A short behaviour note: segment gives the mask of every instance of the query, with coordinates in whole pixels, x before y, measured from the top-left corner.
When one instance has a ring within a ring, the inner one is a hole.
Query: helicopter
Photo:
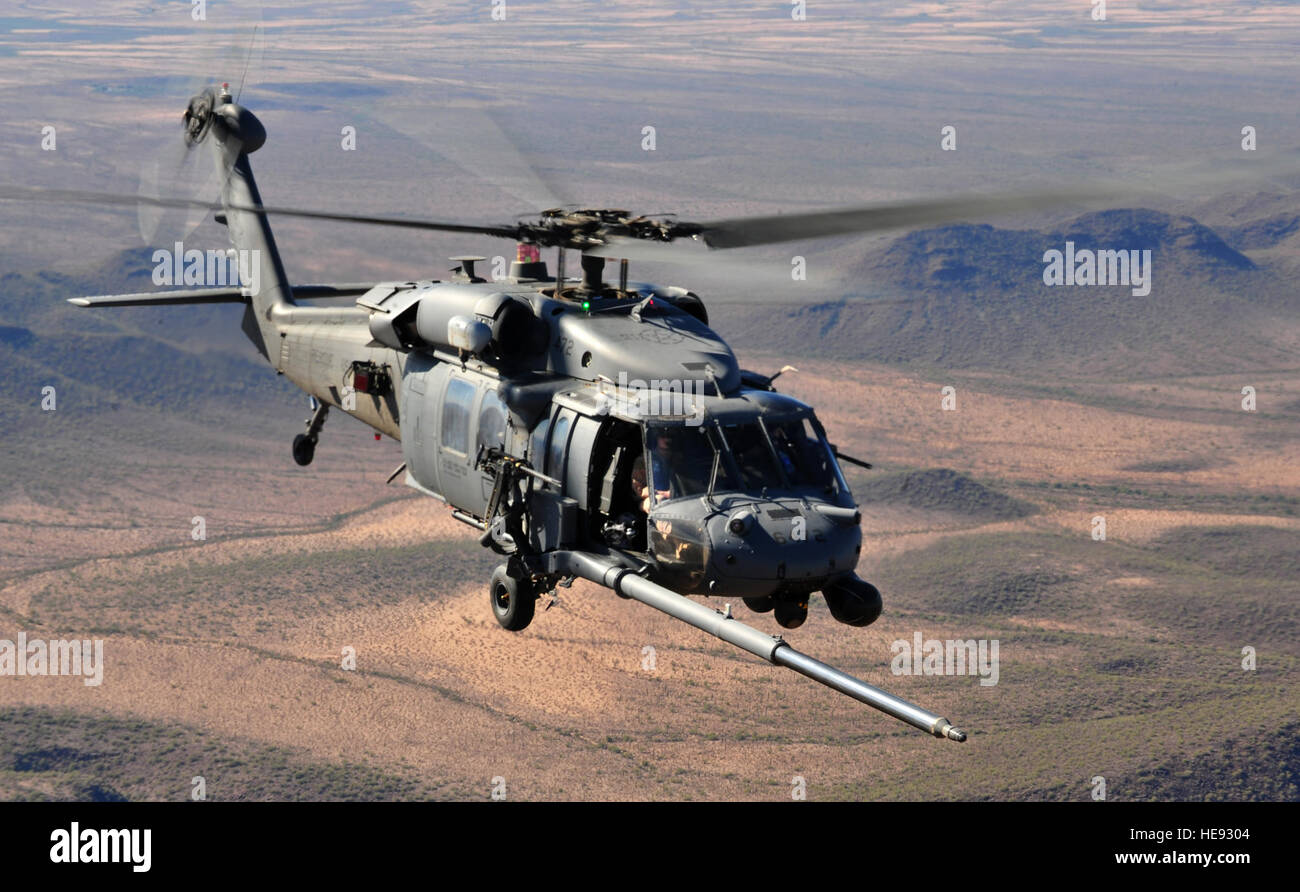
[[[721,611],[690,599],[689,594],[736,599],[790,631],[807,620],[810,596],[819,591],[834,619],[855,628],[871,625],[883,611],[881,592],[855,572],[862,551],[861,514],[839,464],[872,465],[833,446],[813,407],[776,389],[777,377],[741,368],[730,346],[711,329],[704,301],[689,289],[629,281],[629,260],[673,261],[676,240],[700,241],[715,250],[956,220],[984,212],[1038,209],[1086,196],[1077,190],[950,198],[696,223],[608,208],[553,208],[508,224],[483,225],[264,206],[248,158],[267,141],[264,124],[222,84],[193,95],[182,117],[184,145],[207,154],[221,177],[220,205],[198,200],[0,186],[0,198],[129,204],[209,210],[227,230],[231,246],[253,264],[234,287],[68,298],[79,307],[242,303],[242,330],[269,364],[310,396],[312,411],[290,448],[297,465],[310,465],[330,411],[342,411],[401,444],[403,462],[389,478],[445,503],[501,560],[488,581],[489,608],[502,628],[516,633],[531,625],[541,597],[581,577],[659,610],[777,665],[785,666],[940,738],[963,742],[967,734],[944,718],[837,670],[734,618],[729,601]],[[296,286],[288,281],[267,217],[274,215],[449,232],[513,240],[518,250],[507,275],[490,281],[475,272],[480,256],[457,255],[450,279]],[[566,252],[580,252],[580,277],[566,277]],[[312,298],[354,298],[353,306],[306,305]],[[557,250],[554,273],[540,257],[545,248]],[[618,261],[617,282],[604,281],[610,260]]]

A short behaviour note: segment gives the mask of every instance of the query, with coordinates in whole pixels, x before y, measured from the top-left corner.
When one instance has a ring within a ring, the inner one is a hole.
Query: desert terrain
[[[809,800],[1091,800],[1099,776],[1113,800],[1293,800],[1300,796],[1300,637],[1300,316],[1294,290],[1300,226],[1295,174],[1181,189],[1100,212],[1089,207],[738,252],[758,265],[806,258],[809,278],[756,284],[731,267],[639,265],[636,276],[694,288],[745,366],[768,374],[790,363],[779,388],[815,406],[833,442],[877,467],[845,470],[864,515],[861,574],[883,590],[885,613],[866,630],[835,624],[817,595],[806,625],[785,635],[796,648],[947,717],[971,733],[963,746],[933,738],[584,581],[544,599],[530,628],[512,635],[492,620],[486,584],[495,560],[443,504],[385,480],[402,459],[400,446],[335,413],[309,469],[289,457],[307,400],[260,362],[231,307],[77,310],[64,297],[149,289],[154,248],[225,244],[214,221],[141,240],[135,209],[0,202],[0,638],[102,638],[103,684],[70,677],[0,677],[0,799],[187,800],[199,776],[210,800],[483,800],[504,789],[509,800],[787,800],[801,778]],[[809,2],[807,21],[792,21],[789,4],[510,3],[506,21],[460,3],[210,5],[212,35],[188,21],[189,4],[19,4],[0,13],[0,182],[136,193],[142,163],[163,156],[195,81],[248,79],[241,99],[265,121],[271,138],[251,159],[267,203],[480,222],[507,221],[550,200],[704,218],[1142,174],[1157,165],[1245,174],[1240,127],[1258,127],[1261,158],[1273,165],[1300,146],[1300,124],[1281,98],[1294,89],[1300,17],[1289,3],[1110,5],[1110,22],[1092,22],[1088,4]],[[452,254],[510,254],[509,243],[282,219],[273,226],[293,282],[372,281],[444,276]],[[1153,250],[1155,271],[1150,295],[1044,288],[1041,254],[1066,240]],[[894,675],[892,643],[923,638],[999,641],[1000,677]],[[265,43],[248,66],[236,40],[258,19]],[[739,619],[776,634],[775,620],[734,605]],[[958,151],[939,150],[941,127],[957,126]],[[57,151],[39,148],[45,125],[58,132]],[[347,126],[356,127],[357,151],[339,147]],[[646,125],[657,127],[657,149],[642,150]]]
[[[1284,798],[1295,795],[1293,684],[1296,670],[1294,587],[1300,530],[1291,419],[1232,414],[1184,422],[1049,398],[1011,398],[963,384],[956,413],[939,410],[939,384],[889,370],[811,362],[787,386],[817,404],[838,442],[879,463],[852,478],[864,510],[864,573],[886,591],[886,614],[865,631],[836,625],[820,604],[789,639],[803,650],[953,718],[973,733],[965,746],[946,745],[585,582],[574,584],[522,634],[505,633],[489,615],[485,581],[494,563],[442,504],[382,483],[400,455],[349,420],[338,420],[310,470],[290,465],[283,439],[253,436],[177,463],[160,454],[57,514],[18,496],[4,505],[1,605],[7,626],[50,637],[103,637],[106,681],[92,688],[75,678],[5,679],[6,797],[105,795],[162,799],[187,796],[191,777],[204,776],[211,798],[480,798],[503,776],[512,799],[782,799],[801,775],[812,798],[1087,798],[1092,776],[1106,776],[1112,798]],[[999,684],[982,688],[974,678],[892,676],[890,642],[924,637],[999,639],[1002,650]],[[1091,517],[1107,517],[1107,540],[1091,539]],[[1242,646],[1258,651],[1258,669],[1242,671]],[[208,539],[191,539],[193,515],[205,517]],[[344,646],[356,649],[356,670],[340,669]],[[757,627],[778,631],[770,617],[744,613]]]

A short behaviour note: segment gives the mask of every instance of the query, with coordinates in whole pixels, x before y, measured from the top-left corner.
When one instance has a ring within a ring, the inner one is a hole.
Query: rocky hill
[[[906,234],[869,253],[850,269],[843,298],[811,304],[755,308],[729,304],[712,313],[716,328],[745,347],[797,355],[1022,372],[1120,373],[1138,375],[1216,372],[1291,364],[1300,332],[1299,305],[1284,274],[1256,261],[1195,219],[1142,208],[1086,213],[1051,231],[1002,229],[987,225],[953,225]],[[1096,263],[1096,251],[1122,251],[1142,265],[1130,268],[1129,284],[1068,284],[1069,271],[1057,285],[1046,283],[1053,250],[1077,273],[1090,255],[1094,275],[1124,271],[1117,261]],[[1285,219],[1247,223],[1233,233],[1246,245],[1274,244],[1284,235]],[[1132,274],[1139,267],[1142,281],[1135,284]]]

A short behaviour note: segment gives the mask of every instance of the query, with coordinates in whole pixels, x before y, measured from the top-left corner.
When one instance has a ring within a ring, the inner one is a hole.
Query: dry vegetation
[[[1087,374],[1097,356],[1077,349],[1003,362],[1023,341],[1018,306],[921,300],[914,320],[850,306],[830,339],[787,322],[818,307],[762,308],[763,300],[806,304],[876,293],[888,236],[807,244],[809,286],[751,290],[720,270],[637,266],[634,276],[700,291],[751,368],[799,367],[780,386],[816,405],[835,442],[880,467],[850,475],[865,503],[863,573],[884,590],[886,613],[865,631],[834,624],[822,604],[790,639],[801,649],[954,719],[972,732],[965,746],[937,741],[638,605],[579,582],[518,635],[491,620],[485,584],[493,563],[441,504],[383,484],[400,453],[344,419],[331,419],[310,471],[289,462],[303,403],[256,362],[225,308],[75,314],[59,298],[151,287],[132,209],[4,205],[0,237],[0,636],[103,637],[106,681],[92,688],[73,678],[0,678],[0,798],[185,799],[199,774],[211,799],[485,799],[501,775],[512,799],[788,799],[794,775],[807,778],[809,799],[1086,799],[1099,773],[1114,799],[1295,799],[1300,796],[1295,710],[1300,510],[1295,346],[1293,198],[1242,193],[1229,202],[1190,193],[1162,210],[1196,214],[1267,271],[1236,286],[1209,275],[1170,279],[1160,315],[1133,301],[1072,308],[1074,347],[1105,334],[1107,374]],[[1111,4],[1111,22],[1092,24],[1087,3],[815,2],[796,24],[784,4],[624,3],[511,3],[508,23],[487,20],[490,4],[290,4],[267,11],[267,55],[243,94],[271,134],[253,161],[267,203],[491,223],[530,210],[471,149],[456,163],[383,124],[385,108],[415,107],[445,133],[471,108],[489,110],[564,200],[701,218],[1149,172],[1153,163],[1235,165],[1243,119],[1260,126],[1260,158],[1300,140],[1294,113],[1296,8],[1282,4]],[[141,164],[172,139],[200,57],[184,4],[24,4],[0,17],[3,181],[135,193]],[[497,242],[282,220],[275,231],[294,282],[443,277],[447,255],[509,251]],[[1000,682],[890,674],[891,642],[925,637],[1000,640]],[[933,330],[947,318],[967,362],[948,364]],[[1026,313],[1048,354],[1064,316]],[[186,247],[224,246],[225,233],[208,221]],[[1232,320],[1264,282],[1269,313]],[[959,127],[959,152],[938,150],[940,126]],[[45,384],[59,387],[58,412],[34,408]],[[58,124],[58,151],[38,150],[42,125]],[[1240,411],[1242,385],[1258,388],[1258,412]],[[357,125],[358,152],[340,151],[339,133]],[[944,385],[957,387],[958,411],[939,411]],[[644,125],[658,127],[657,151],[641,151]],[[1107,518],[1107,541],[1090,538],[1095,515]],[[1240,668],[1244,646],[1258,650],[1256,671]],[[204,517],[208,539],[191,540],[192,517]],[[911,326],[907,347],[881,321]],[[344,647],[356,648],[356,671],[339,668]],[[750,252],[788,265],[791,249]],[[1054,231],[1039,217],[1006,224]]]
[[[340,422],[309,472],[290,467],[284,444],[259,437],[241,446],[258,470],[229,467],[221,454],[192,456],[188,482],[159,486],[127,470],[97,507],[72,499],[49,507],[50,528],[36,504],[6,504],[0,549],[25,555],[29,567],[7,572],[0,595],[6,633],[104,637],[107,666],[104,686],[90,689],[74,679],[7,679],[0,788],[15,796],[182,798],[192,775],[203,774],[214,798],[479,798],[500,774],[518,799],[780,799],[799,773],[815,798],[1086,798],[1091,776],[1104,774],[1114,798],[1287,798],[1296,795],[1295,756],[1280,726],[1297,673],[1295,467],[1266,418],[1182,423],[1052,399],[1014,401],[967,384],[958,413],[940,413],[935,384],[875,367],[830,387],[830,369],[811,363],[786,386],[821,402],[836,439],[882,464],[856,479],[866,502],[864,572],[886,591],[886,614],[867,631],[836,625],[821,606],[791,640],[807,651],[948,715],[974,731],[966,746],[945,745],[588,584],[577,583],[520,635],[500,630],[487,610],[485,580],[493,561],[437,502],[381,488],[393,449],[353,450],[364,433]],[[1003,668],[996,688],[969,678],[892,676],[890,643],[919,631],[929,638],[999,638]],[[1151,495],[1111,493],[1135,460],[1192,453],[1213,459],[1211,470],[1152,471]],[[226,506],[210,516],[208,541],[190,541],[188,519],[194,504]],[[909,469],[940,467],[965,473],[912,475],[931,488],[888,482]],[[1108,516],[1108,541],[1092,541],[1088,521],[1097,512]],[[79,543],[79,552],[31,550],[41,540]],[[1257,672],[1239,667],[1245,644],[1261,654]],[[339,669],[343,647],[356,648],[357,671]],[[656,671],[640,668],[646,645],[656,648]],[[1225,500],[1211,512],[1196,503],[1217,493]],[[967,494],[944,507],[956,480]]]

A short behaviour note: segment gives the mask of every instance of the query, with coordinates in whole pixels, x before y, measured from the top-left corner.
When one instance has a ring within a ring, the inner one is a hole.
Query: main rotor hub
[[[697,225],[678,223],[674,216],[664,215],[655,216],[637,215],[623,209],[565,208],[553,208],[541,212],[539,221],[519,224],[519,240],[527,243],[580,250],[608,244],[615,238],[633,238],[667,243],[683,235],[693,235],[701,231]]]

